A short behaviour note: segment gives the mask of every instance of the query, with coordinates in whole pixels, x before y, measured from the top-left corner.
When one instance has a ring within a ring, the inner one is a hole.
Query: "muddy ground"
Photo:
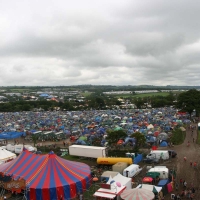
[[[179,184],[180,180],[181,179],[186,180],[188,189],[191,187],[195,187],[196,191],[195,194],[195,198],[196,200],[200,200],[200,166],[198,166],[198,164],[200,165],[200,145],[196,145],[197,133],[197,124],[193,124],[196,126],[196,129],[192,131],[191,129],[187,128],[186,132],[186,136],[185,140],[183,144],[172,147],[170,148],[177,152],[177,157],[175,158],[171,158],[167,161],[159,164],[157,165],[164,165],[168,167],[170,169],[175,169],[176,171],[176,180],[179,185],[178,185],[178,190],[176,191],[171,192],[175,194],[176,194],[180,193],[183,188],[184,187],[180,184]],[[141,173],[134,181],[138,183],[141,183],[142,179],[147,171],[146,166],[148,165],[141,164],[144,168]],[[63,142],[64,141],[59,141],[61,142],[56,142],[56,146],[64,147]],[[190,162],[197,162],[197,168],[195,170],[194,167],[190,165]],[[171,198],[171,194],[167,194],[169,195],[165,196],[165,200],[170,200]],[[50,142],[45,142],[41,145],[46,145],[55,144],[55,141],[54,143]],[[25,141],[24,140],[19,139],[18,143],[23,143]],[[30,142],[26,141],[25,142],[25,144],[29,144],[34,145]],[[69,140],[65,140],[66,144],[68,143],[69,145]],[[189,140],[191,146],[187,146]],[[166,148],[158,148],[161,149],[170,149],[165,147]],[[188,158],[185,162],[184,157]],[[185,197],[181,199],[188,199]]]

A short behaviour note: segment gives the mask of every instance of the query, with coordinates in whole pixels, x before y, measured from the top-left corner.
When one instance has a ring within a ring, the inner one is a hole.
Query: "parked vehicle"
[[[137,155],[136,157],[135,153],[126,153],[126,157],[98,157],[97,160],[98,167],[100,164],[102,168],[107,169],[107,168],[112,169],[112,165],[113,165],[119,162],[124,162],[128,164],[129,165],[133,164],[134,163],[136,164],[143,160],[142,154],[137,154]]]
[[[6,147],[6,150],[13,152],[15,152],[15,145],[9,144],[8,144],[4,147]]]
[[[129,163],[123,162],[119,162],[115,164],[112,166],[112,171],[119,172],[121,174],[123,174],[124,169],[127,168],[128,164]]]
[[[174,158],[178,155],[177,154],[174,150],[168,150],[169,154],[169,156],[172,158]]]
[[[147,155],[146,158],[153,159],[161,159],[165,160],[169,159],[169,152],[166,150],[153,150],[150,152],[151,153]]]
[[[154,167],[150,169],[149,169],[148,173],[152,173],[156,172],[159,173],[159,178],[162,179],[168,179],[169,175],[169,169],[165,166],[156,166]]]
[[[142,168],[140,168],[140,166],[136,164],[131,164],[131,165],[124,169],[123,174],[123,176],[131,178],[135,176],[141,172]]]
[[[133,160],[132,158],[120,157],[98,157],[97,160],[97,164],[103,168],[112,168],[112,164],[113,165],[119,162],[124,162],[128,164],[129,165],[133,164]]]
[[[102,157],[106,157],[107,151],[107,147],[88,146],[84,145],[73,145],[69,146],[69,155],[77,156],[82,157],[95,158]]]
[[[31,152],[33,152],[33,153],[37,151],[37,148],[30,145],[26,145],[20,144],[18,145],[14,145],[15,147],[15,152],[16,154],[20,154],[23,150],[24,148]]]
[[[159,163],[159,159],[153,158],[147,158],[143,159],[143,162],[149,164],[154,164],[152,163],[156,164]]]
[[[16,145],[10,144],[6,144],[8,145],[1,147],[9,151],[13,152],[17,154],[20,154],[23,150],[23,148],[25,148],[29,151],[32,152],[36,152],[37,150],[37,148],[30,145],[26,145],[20,144]]]

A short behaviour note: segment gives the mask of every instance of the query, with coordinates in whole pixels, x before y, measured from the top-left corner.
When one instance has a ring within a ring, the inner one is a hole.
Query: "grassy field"
[[[112,94],[114,95],[110,95],[108,96],[121,97],[126,98],[130,97],[133,98],[137,98],[141,97],[141,98],[145,97],[156,96],[167,96],[170,94],[167,92],[159,92],[157,93],[151,93],[137,94],[136,95],[130,94],[122,94],[118,95]]]
[[[90,166],[94,166],[98,163],[96,163],[96,159],[94,159],[80,158],[75,156],[65,155],[67,156],[61,157],[67,160],[73,161],[80,162],[87,164]]]
[[[90,94],[91,96],[91,92],[85,92],[80,94],[83,95],[85,97],[89,96]]]

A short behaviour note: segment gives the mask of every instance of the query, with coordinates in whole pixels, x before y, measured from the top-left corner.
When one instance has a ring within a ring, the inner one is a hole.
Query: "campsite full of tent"
[[[38,141],[55,141],[64,140],[71,136],[71,139],[74,143],[82,145],[92,145],[95,138],[101,138],[101,146],[106,146],[107,142],[106,139],[107,129],[115,131],[119,130],[123,130],[127,133],[127,137],[120,143],[124,145],[130,144],[134,146],[135,140],[129,136],[137,131],[144,134],[148,143],[157,143],[162,146],[166,146],[166,143],[171,131],[176,127],[183,128],[183,125],[190,123],[189,116],[187,113],[179,112],[174,108],[168,107],[169,108],[151,109],[109,110],[74,111],[70,112],[68,111],[40,112],[34,112],[0,113],[0,139],[14,139],[19,137],[23,137],[27,140],[31,140],[32,135],[38,135]]]

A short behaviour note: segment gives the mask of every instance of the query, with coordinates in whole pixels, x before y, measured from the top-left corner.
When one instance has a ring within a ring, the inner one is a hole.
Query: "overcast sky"
[[[90,0],[0,0],[0,86],[24,85],[29,86],[49,86],[91,84],[100,85],[139,85],[143,84],[152,85],[187,85],[189,86],[200,85],[200,1],[168,0]]]

